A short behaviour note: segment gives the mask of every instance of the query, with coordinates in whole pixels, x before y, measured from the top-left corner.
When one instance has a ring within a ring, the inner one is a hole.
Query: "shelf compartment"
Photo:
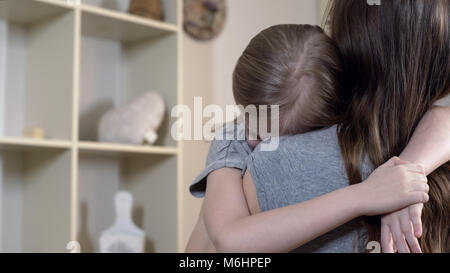
[[[129,154],[144,154],[167,155],[178,155],[178,148],[156,146],[136,145],[128,145],[109,143],[87,142],[79,142],[78,146],[81,152],[81,153],[92,154],[110,154],[114,155]],[[0,141],[1,144],[1,138]]]
[[[82,252],[99,252],[99,238],[102,232],[111,226],[115,220],[114,201],[114,195],[121,190],[129,191],[133,196],[133,222],[146,232],[146,252],[177,252],[177,177],[176,172],[177,162],[176,157],[151,155],[127,156],[113,156],[80,154],[79,173],[78,227],[77,238],[81,245]]]
[[[108,15],[115,18],[132,22],[140,23],[146,25],[153,25],[166,26],[172,28],[176,26],[178,22],[177,18],[178,14],[177,6],[180,0],[162,0],[162,3],[165,17],[163,21],[154,20],[149,18],[142,17],[128,13],[129,0],[82,0],[82,4],[83,9],[88,9],[95,12],[99,14],[103,14]]]
[[[8,9],[7,13],[12,16],[0,21],[0,110],[3,114],[0,118],[0,136],[15,137],[22,137],[24,128],[42,128],[47,139],[72,139],[72,96],[73,84],[74,24],[75,18],[73,10],[44,2],[30,1],[15,0],[13,1],[0,1],[0,10],[4,10],[3,4]],[[23,17],[30,20],[23,20],[19,17],[14,17],[22,8],[25,9]],[[37,9],[36,13],[33,17],[33,8]]]
[[[49,149],[45,151],[14,151],[0,150],[0,252],[66,252],[65,247],[70,240],[70,165],[71,160],[70,151]]]
[[[63,1],[53,0],[2,0],[0,3],[0,19],[8,21],[15,24],[24,25],[32,25],[48,19],[62,14],[72,9],[70,5],[69,5]]]
[[[124,105],[147,92],[156,92],[162,96],[166,104],[167,108],[162,126],[157,132],[159,137],[155,146],[176,147],[177,143],[170,135],[172,121],[170,115],[171,108],[178,104],[178,90],[177,79],[178,71],[177,50],[178,34],[174,33],[163,35],[132,43],[125,43],[119,39],[105,39],[101,36],[93,36],[86,30],[87,26],[83,24],[82,28],[81,49],[79,127],[79,141],[98,141],[98,124],[103,114],[112,108]]]
[[[82,24],[83,32],[88,35],[108,39],[119,40],[125,43],[130,43],[165,34],[177,32],[177,26],[159,21],[146,19],[140,17],[127,14],[87,5],[82,5]]]

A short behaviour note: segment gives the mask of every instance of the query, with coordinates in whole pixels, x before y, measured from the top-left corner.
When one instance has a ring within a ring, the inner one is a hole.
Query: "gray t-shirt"
[[[195,179],[190,187],[190,191],[192,195],[198,198],[204,197],[206,189],[206,184],[207,176],[213,171],[224,168],[233,168],[242,170],[242,175],[245,172],[248,158],[252,151],[252,150],[245,139],[245,133],[242,128],[233,123],[228,123],[221,132],[216,132],[216,137],[214,141],[212,141],[206,161],[206,167]],[[235,140],[237,139],[244,139],[242,140]]]
[[[200,197],[206,188],[206,177],[210,172],[223,167],[229,167],[243,169],[248,168],[255,184],[259,204],[262,211],[267,211],[303,202],[323,195],[347,186],[349,184],[337,137],[337,129],[335,125],[329,128],[291,137],[281,137],[278,149],[270,152],[257,149],[252,152],[238,148],[245,143],[236,141],[213,141],[208,158],[208,167],[195,181],[190,190],[195,196]],[[366,234],[359,221],[355,220],[344,225],[298,248],[294,252],[321,253],[319,252],[332,253],[365,252]],[[373,169],[370,165],[363,162],[362,167],[363,177],[366,178]],[[240,162],[237,167],[233,166],[230,162]],[[230,161],[227,165],[227,157]],[[216,169],[212,166],[219,166]],[[245,164],[240,163],[245,160]]]

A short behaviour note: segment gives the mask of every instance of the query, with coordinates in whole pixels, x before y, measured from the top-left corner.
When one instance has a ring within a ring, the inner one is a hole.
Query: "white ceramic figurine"
[[[115,195],[116,220],[113,225],[102,233],[100,239],[100,251],[103,253],[143,253],[145,246],[145,232],[135,225],[131,217],[133,199],[131,194],[127,192],[120,192]]]

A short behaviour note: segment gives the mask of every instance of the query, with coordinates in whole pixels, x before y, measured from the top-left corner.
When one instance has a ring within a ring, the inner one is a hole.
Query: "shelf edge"
[[[142,18],[137,16],[126,13],[111,10],[86,4],[80,4],[81,11],[106,17],[126,22],[131,23],[142,25],[148,27],[159,29],[164,31],[173,32],[175,33],[179,31],[177,25],[172,24],[149,19]]]
[[[83,141],[78,143],[78,149],[82,151],[89,151],[110,152],[112,153],[117,152],[121,153],[144,154],[149,154],[170,155],[178,155],[178,148],[174,147],[148,146],[116,144],[112,143],[103,143],[89,142]]]
[[[62,7],[69,9],[73,9],[74,7],[74,5],[72,5],[66,2],[54,0],[33,0],[34,2],[47,4],[50,5]]]
[[[27,146],[32,147],[53,148],[71,148],[72,144],[70,141],[52,140],[42,139],[44,140],[27,138],[15,137],[0,137],[0,145],[15,146]]]

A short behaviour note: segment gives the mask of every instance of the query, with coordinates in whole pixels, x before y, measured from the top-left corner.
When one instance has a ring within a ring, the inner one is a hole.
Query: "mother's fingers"
[[[422,235],[422,222],[421,218],[423,206],[422,202],[409,207],[409,213],[410,219],[413,225],[414,233],[414,235],[418,238],[420,238]]]
[[[395,218],[392,222],[390,227],[392,235],[393,240],[395,245],[399,252],[400,253],[410,253],[409,247],[408,246],[402,233],[399,221],[396,219]]]
[[[409,249],[414,253],[422,253],[420,245],[417,238],[415,236],[413,230],[413,226],[409,216],[409,214],[406,210],[406,212],[401,214],[400,223],[401,230],[403,234],[403,235],[406,239],[409,246]]]
[[[391,231],[390,230],[389,225],[385,224],[382,224],[381,229],[381,236],[382,252],[385,253],[394,253],[394,248]]]

